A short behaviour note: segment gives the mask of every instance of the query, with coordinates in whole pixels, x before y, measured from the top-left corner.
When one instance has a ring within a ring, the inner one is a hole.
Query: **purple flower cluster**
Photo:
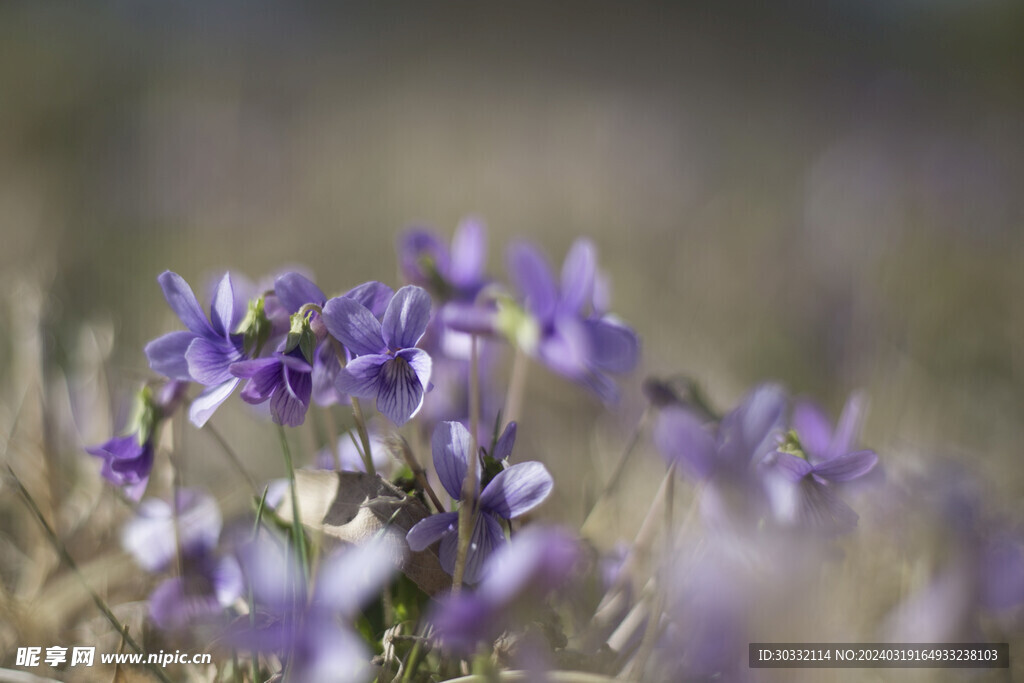
[[[931,492],[923,502],[887,486],[876,452],[859,445],[866,401],[855,393],[834,422],[816,402],[792,398],[778,383],[757,385],[731,410],[719,415],[692,382],[648,381],[648,406],[612,478],[585,517],[584,530],[628,471],[627,458],[651,441],[668,466],[656,495],[626,503],[646,515],[634,539],[607,553],[562,527],[542,526],[529,519],[552,494],[554,479],[542,461],[510,462],[521,424],[522,363],[536,361],[610,404],[622,395],[614,377],[636,368],[640,352],[638,335],[609,311],[609,288],[590,240],[574,241],[558,272],[535,245],[515,242],[506,253],[509,285],[487,274],[486,230],[478,219],[466,219],[450,241],[425,228],[411,229],[398,240],[400,287],[369,281],[330,297],[305,273],[285,272],[255,288],[231,273],[218,279],[206,312],[186,281],[168,270],[157,278],[168,304],[184,326],[150,342],[145,350],[151,368],[167,380],[144,388],[124,433],[87,451],[102,460],[102,476],[123,489],[135,508],[121,541],[142,568],[161,577],[148,602],[150,622],[178,638],[194,627],[215,628],[215,641],[233,649],[234,679],[318,681],[439,680],[467,668],[520,667],[540,681],[551,663],[636,680],[746,680],[754,677],[746,663],[746,644],[759,638],[756,611],[794,613],[817,595],[833,600],[836,562],[861,560],[845,545],[877,523],[879,493],[943,520],[945,550],[933,566],[911,572],[915,582],[888,616],[886,637],[977,640],[989,630],[1015,628],[1024,599],[1024,536],[1006,519],[985,517],[978,497],[964,492],[964,476],[934,477],[907,489]],[[328,471],[295,470],[288,432],[279,432],[288,478],[253,486],[255,513],[225,542],[220,511],[212,496],[176,485],[171,501],[142,497],[154,465],[160,428],[186,403],[191,423],[201,428],[238,387],[240,397],[283,428],[311,425],[297,441]],[[496,370],[508,366],[511,379],[504,387]],[[695,515],[672,508],[683,497]],[[367,420],[361,402],[377,409]]]

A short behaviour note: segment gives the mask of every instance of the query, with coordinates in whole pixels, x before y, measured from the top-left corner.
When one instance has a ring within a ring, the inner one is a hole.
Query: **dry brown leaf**
[[[409,496],[385,480],[359,472],[296,471],[296,481],[299,515],[304,526],[316,536],[351,544],[359,544],[387,528],[399,530],[400,546],[396,550],[396,559],[405,575],[429,595],[433,596],[451,589],[451,579],[441,568],[435,546],[420,552],[412,552],[405,541],[405,533],[418,522],[431,514],[419,500]],[[277,508],[277,514],[286,521],[292,521],[292,509],[289,491]]]

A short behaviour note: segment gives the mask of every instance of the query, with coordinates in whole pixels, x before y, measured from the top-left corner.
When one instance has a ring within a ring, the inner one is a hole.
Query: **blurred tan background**
[[[490,224],[492,267],[503,275],[502,247],[515,235],[538,240],[558,263],[575,235],[593,236],[615,285],[614,308],[643,335],[646,372],[694,374],[723,405],[759,379],[782,379],[795,393],[813,392],[836,412],[849,389],[865,388],[873,400],[868,441],[970,456],[1008,501],[1024,491],[1019,461],[1024,403],[1024,199],[1024,56],[1019,49],[1024,13],[1016,3],[807,3],[772,9],[744,2],[713,10],[672,5],[528,4],[513,8],[462,3],[355,6],[101,2],[79,7],[7,2],[0,9],[0,261],[5,289],[43,292],[43,356],[55,369],[67,365],[81,324],[108,321],[115,332],[115,371],[144,372],[141,344],[174,326],[154,280],[167,267],[196,283],[227,267],[258,277],[291,263],[308,265],[327,291],[375,277],[395,283],[394,238],[403,227],[426,223],[449,235],[460,217],[475,212]],[[17,378],[16,357],[6,353],[4,376]],[[17,307],[8,303],[5,323],[17,330]]]

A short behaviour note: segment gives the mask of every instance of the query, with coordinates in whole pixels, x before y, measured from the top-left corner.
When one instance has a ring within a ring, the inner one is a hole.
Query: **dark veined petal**
[[[309,279],[296,272],[288,272],[278,277],[274,284],[274,291],[280,303],[289,313],[294,314],[304,305],[309,303],[323,305],[327,297],[318,286]]]
[[[453,235],[451,247],[451,260],[448,275],[449,280],[457,287],[465,289],[474,287],[482,281],[486,262],[486,230],[482,221],[473,217],[468,217],[461,222]]]
[[[795,404],[792,419],[792,424],[798,435],[804,451],[815,462],[826,460],[830,442],[832,438],[832,428],[828,418],[822,409],[812,401],[800,400]]]
[[[506,543],[506,539],[500,524],[492,514],[481,511],[477,518],[468,549],[464,574],[464,582],[472,584],[478,582],[482,576],[485,562],[497,548]]]
[[[333,298],[327,301],[323,308],[323,320],[330,334],[340,341],[348,351],[357,356],[379,354],[386,350],[380,323],[370,310],[353,299],[343,296]]]
[[[592,242],[586,239],[582,238],[576,240],[570,249],[564,261],[561,276],[561,299],[559,303],[559,308],[562,313],[577,315],[582,314],[584,307],[592,303],[596,265],[596,250]]]
[[[821,478],[837,482],[843,482],[853,480],[866,474],[877,464],[878,456],[873,450],[863,450],[838,456],[817,465],[813,469],[815,475]]]
[[[452,498],[456,500],[461,500],[461,493],[467,469],[467,458],[471,445],[471,436],[465,426],[457,422],[441,422],[435,427],[431,442],[434,466],[442,485]]]
[[[609,316],[603,318],[587,320],[585,324],[589,334],[591,350],[591,364],[599,370],[619,373],[632,371],[639,358],[639,341],[634,331],[624,324]]]
[[[447,512],[433,515],[422,520],[412,527],[407,534],[406,539],[412,552],[421,552],[450,532],[457,532],[458,512]]]
[[[512,281],[524,297],[526,308],[543,324],[550,322],[555,314],[558,298],[558,292],[551,269],[546,260],[535,246],[520,242],[509,247],[508,256],[508,267]]]
[[[860,430],[862,420],[864,416],[866,402],[864,396],[858,393],[854,393],[849,398],[839,418],[833,438],[829,446],[826,458],[830,459],[851,452]]]
[[[357,286],[343,295],[358,302],[369,310],[375,317],[380,318],[384,315],[388,304],[394,296],[394,292],[388,285],[375,281],[370,281]]]
[[[198,428],[202,428],[216,410],[231,394],[239,382],[238,378],[233,377],[219,385],[209,387],[192,401],[189,412],[190,421]]]
[[[205,386],[217,385],[231,378],[232,374],[229,368],[235,362],[241,360],[242,355],[236,347],[229,342],[222,340],[212,341],[202,337],[195,337],[184,355],[188,364],[189,372],[193,380]]]
[[[414,368],[404,357],[397,356],[381,364],[378,380],[379,384],[379,392],[377,398],[377,409],[396,425],[401,426],[416,414],[422,406],[425,390]]]
[[[281,380],[282,367],[278,359],[270,357],[238,362],[230,366],[232,374],[239,378],[245,378],[249,380],[241,393],[242,399],[251,404],[258,404],[267,400],[277,387]]]
[[[396,350],[414,347],[424,333],[430,320],[431,302],[429,294],[420,287],[409,285],[398,290],[386,309],[381,327],[384,340],[389,349]]]
[[[302,424],[309,405],[312,388],[312,382],[311,373],[307,371],[297,371],[284,366],[281,378],[281,383],[271,397],[270,404],[271,416],[276,423],[294,427]]]
[[[497,440],[493,449],[492,457],[499,460],[507,459],[510,456],[514,446],[517,432],[517,423],[513,421],[507,425]]]
[[[421,349],[415,348],[408,348],[397,352],[394,357],[400,358],[407,362],[421,384],[425,389],[430,386],[430,381],[432,374],[432,360],[429,354]]]
[[[336,390],[343,395],[354,396],[358,398],[376,398],[379,392],[381,367],[390,360],[390,356],[382,354],[383,355],[367,355],[358,357],[348,362],[346,366],[338,372],[336,383]]]
[[[216,336],[214,331],[207,319],[192,290],[182,277],[171,271],[166,271],[157,278],[169,305],[186,327],[195,334],[206,337]]]
[[[805,478],[798,484],[800,488],[797,518],[801,524],[827,534],[837,534],[846,533],[856,527],[859,517],[856,512],[837,496],[832,487],[820,483],[811,478]]]
[[[234,319],[235,297],[233,284],[229,273],[225,273],[214,290],[210,319],[213,329],[219,337],[226,338],[234,331],[233,326],[242,321]]]
[[[488,484],[480,496],[479,503],[481,512],[489,511],[506,519],[511,519],[521,515],[541,504],[548,496],[553,488],[554,480],[541,462],[531,461],[514,465],[498,473]]]
[[[144,349],[151,369],[171,379],[189,381],[193,379],[189,373],[188,363],[184,355],[192,341],[197,338],[193,332],[187,331],[176,331],[164,335],[148,343]]]
[[[710,477],[719,466],[716,457],[716,450],[714,437],[700,420],[690,412],[678,406],[673,406],[662,409],[656,421],[653,436],[657,448],[668,461],[676,463],[685,474],[699,480],[704,480]]]

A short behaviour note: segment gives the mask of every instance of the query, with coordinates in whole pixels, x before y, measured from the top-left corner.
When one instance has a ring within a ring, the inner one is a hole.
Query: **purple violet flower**
[[[541,252],[534,246],[527,244],[513,245],[509,251],[509,270],[515,285],[523,295],[525,306],[536,325],[536,330],[521,325],[511,334],[525,351],[538,359],[553,371],[584,385],[606,402],[614,402],[618,396],[618,389],[607,373],[623,373],[632,370],[639,358],[639,342],[634,331],[619,320],[605,313],[606,288],[597,273],[596,249],[588,239],[578,239],[572,246],[563,264],[560,284],[556,283],[552,270]]]
[[[424,350],[414,348],[425,332],[430,319],[431,299],[424,289],[414,286],[407,286],[400,289],[391,299],[380,322],[369,308],[355,299],[346,296],[336,297],[326,302],[323,308],[323,318],[328,330],[354,357],[338,374],[336,386],[339,392],[360,398],[375,399],[378,410],[399,427],[420,411],[431,375],[431,358]]]
[[[578,539],[560,528],[530,527],[522,531],[488,558],[482,569],[482,580],[474,591],[450,595],[435,609],[431,620],[444,647],[451,651],[466,655],[472,654],[481,643],[493,642],[517,615],[523,616],[523,607],[535,603],[564,584],[578,567],[582,553]]]
[[[807,401],[797,402],[793,416],[794,428],[764,463],[768,471],[779,476],[770,482],[769,490],[777,518],[786,523],[794,523],[833,533],[846,533],[856,526],[859,515],[836,495],[834,484],[852,481],[869,473],[878,462],[878,455],[872,450],[853,450],[856,441],[863,412],[863,400],[855,394],[847,403],[834,432],[823,411],[816,405]]]
[[[138,501],[145,491],[154,462],[155,444],[160,424],[176,410],[184,398],[187,383],[171,379],[154,393],[150,387],[145,387],[139,392],[130,434],[113,438],[102,444],[86,448],[87,453],[103,459],[101,476],[124,491],[125,495],[133,500]]]
[[[133,500],[139,500],[146,488],[154,460],[154,449],[152,438],[140,443],[138,433],[133,433],[126,436],[115,437],[100,445],[87,448],[89,454],[103,459],[101,474],[105,479],[123,490],[126,496]]]
[[[246,300],[233,285],[230,273],[225,274],[215,289],[209,319],[202,310],[192,290],[180,276],[170,271],[166,271],[157,278],[168,303],[188,330],[169,333],[150,342],[144,349],[153,370],[172,379],[194,381],[207,387],[190,405],[190,419],[198,427],[202,427],[220,404],[228,398],[240,380],[230,373],[230,365],[243,359],[243,335],[233,333],[246,314]]]
[[[477,500],[477,518],[471,537],[465,572],[465,582],[474,583],[480,578],[483,564],[494,549],[505,543],[505,536],[499,519],[511,520],[535,508],[545,500],[553,488],[553,480],[542,463],[531,460],[505,468],[484,485]],[[454,500],[460,500],[470,455],[470,431],[459,422],[443,422],[433,431],[432,450],[435,469],[444,488]],[[454,575],[458,538],[458,512],[438,513],[422,520],[409,530],[407,540],[412,551],[419,552],[440,539],[439,559],[446,572]],[[495,449],[495,458],[505,458],[511,450],[516,423],[510,423]],[[474,466],[480,469],[479,458],[473,457]]]

